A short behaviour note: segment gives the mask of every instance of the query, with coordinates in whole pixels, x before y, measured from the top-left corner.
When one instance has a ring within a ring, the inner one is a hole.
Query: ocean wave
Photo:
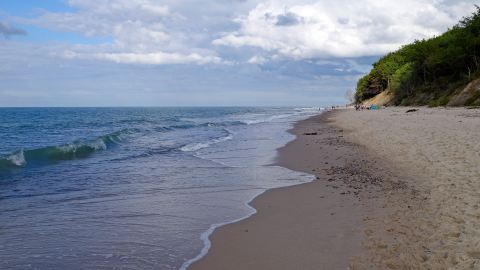
[[[297,107],[299,108],[294,108],[295,111],[302,112],[317,112],[323,110],[323,108],[321,107]]]
[[[0,170],[6,170],[25,167],[28,165],[42,165],[59,162],[65,160],[79,159],[86,158],[98,151],[106,150],[114,145],[120,144],[124,140],[125,136],[135,131],[132,129],[125,129],[120,131],[101,136],[93,140],[80,140],[67,144],[56,146],[50,146],[34,149],[25,150],[21,149],[3,157],[0,157]]]
[[[294,116],[296,114],[291,113],[289,114],[283,114],[273,115],[266,117],[254,119],[248,119],[240,120],[244,123],[248,125],[250,125],[262,123],[272,122],[272,121],[286,118]]]
[[[223,127],[236,126],[243,125],[247,124],[242,121],[210,121],[202,122],[198,121],[196,122],[192,121],[192,123],[181,124],[177,125],[173,125],[168,128],[173,129],[186,129],[197,128],[208,127],[206,128],[213,127]]]
[[[180,148],[180,151],[185,152],[194,152],[204,148],[206,148],[214,144],[227,141],[233,139],[233,134],[229,132],[228,131],[228,135],[224,136],[225,137],[216,138],[206,142],[201,142],[188,144]]]
[[[0,158],[0,170],[14,168],[23,166],[26,163],[23,151],[19,150],[3,158]]]
[[[320,107],[300,107],[291,109],[288,113],[284,111],[277,114],[252,114],[243,116],[243,119],[238,120],[245,124],[249,125],[272,122],[277,120],[286,119],[291,117],[309,115],[315,114],[324,109]]]

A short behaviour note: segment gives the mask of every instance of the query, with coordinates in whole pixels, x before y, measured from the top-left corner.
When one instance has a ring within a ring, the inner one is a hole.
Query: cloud
[[[261,56],[254,56],[250,58],[247,62],[250,64],[255,64],[260,65],[264,64],[267,60],[267,59]]]
[[[212,51],[207,48],[197,47],[191,39],[192,35],[177,30],[169,25],[179,25],[184,24],[186,19],[182,15],[171,11],[167,5],[153,0],[70,0],[66,2],[74,9],[70,12],[46,12],[36,18],[22,20],[30,23],[53,30],[67,32],[74,32],[82,34],[86,37],[108,37],[113,40],[100,45],[84,46],[72,45],[70,49],[56,54],[69,59],[95,59],[127,64],[147,64],[151,65],[172,64],[188,64],[225,63]]]
[[[297,25],[303,22],[303,18],[294,13],[290,12],[286,12],[285,14],[280,14],[276,16],[272,16],[271,14],[266,14],[266,18],[269,19],[273,17],[275,21],[275,25],[278,26],[290,26]]]
[[[431,37],[444,31],[455,24],[461,17],[469,14],[474,8],[470,1],[446,1],[414,0],[392,1],[362,0],[354,1],[345,0],[325,1],[285,1],[267,1],[259,4],[244,16],[237,17],[235,21],[240,25],[238,29],[226,33],[212,42],[213,44],[237,48],[246,47],[254,47],[295,60],[318,58],[340,57],[341,58],[380,55],[398,48],[402,45],[418,39]]]
[[[112,37],[116,46],[132,49],[147,49],[162,45],[173,41],[164,24],[165,20],[173,19],[174,15],[170,13],[167,6],[158,4],[154,1],[148,0],[116,0],[108,1],[104,0],[98,1],[84,0],[86,1],[71,0],[67,2],[76,10],[72,12],[47,12],[36,18],[27,21],[40,26],[58,31],[81,33],[87,37],[101,36],[102,37]]]
[[[154,52],[150,53],[79,53],[67,50],[63,53],[62,57],[69,59],[94,59],[111,61],[116,63],[131,64],[146,64],[150,65],[173,64],[187,64],[191,63],[198,64],[217,63],[218,64],[224,62],[219,57],[213,56],[203,56],[196,53],[192,53],[187,55],[175,53]]]
[[[27,32],[24,30],[23,29],[14,27],[4,23],[0,22],[0,34],[4,36],[4,38],[8,38],[15,35],[27,35]]]

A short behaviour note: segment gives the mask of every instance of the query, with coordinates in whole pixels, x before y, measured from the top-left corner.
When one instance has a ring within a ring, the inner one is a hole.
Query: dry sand
[[[291,169],[316,174],[317,180],[311,183],[268,191],[251,202],[259,212],[246,220],[219,228],[211,237],[212,247],[207,256],[192,265],[190,269],[226,270],[245,269],[470,269],[480,269],[480,144],[480,110],[420,108],[417,112],[405,114],[406,108],[391,108],[378,111],[363,111],[343,110],[314,117],[297,123],[291,132],[297,135],[296,139],[279,150],[278,164]]]
[[[334,124],[348,129],[348,140],[363,146],[373,151],[374,155],[380,159],[387,160],[403,173],[406,183],[417,191],[408,203],[399,203],[398,198],[389,196],[385,206],[392,211],[383,221],[373,224],[372,231],[382,233],[384,239],[374,239],[375,235],[366,238],[366,245],[373,251],[372,258],[380,268],[405,269],[480,269],[480,110],[460,108],[441,109],[419,108],[418,112],[406,113],[407,108],[390,108],[380,111],[344,112],[333,117]]]

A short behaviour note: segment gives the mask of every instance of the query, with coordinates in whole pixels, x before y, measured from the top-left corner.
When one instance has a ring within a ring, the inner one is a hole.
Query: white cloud
[[[174,16],[169,11],[167,6],[159,4],[151,0],[113,0],[109,1],[103,0],[99,1],[83,0],[71,0],[67,2],[76,10],[72,12],[46,12],[39,17],[31,20],[26,20],[45,27],[61,31],[82,33],[87,36],[111,36],[116,40],[122,40],[129,36],[140,37],[146,34],[150,36],[157,36],[161,34],[165,40],[168,35],[163,25],[163,21]],[[153,40],[154,43],[159,40]]]
[[[198,54],[194,53],[186,55],[174,53],[168,53],[156,52],[154,53],[106,53],[96,54],[94,58],[113,61],[119,63],[155,64],[175,64],[194,63],[198,64],[217,63],[222,63],[222,61],[219,57],[211,56],[202,56]]]
[[[367,0],[307,1],[289,1],[269,1],[259,4],[245,16],[240,17],[235,20],[240,26],[238,30],[227,33],[213,41],[213,45],[223,45],[237,48],[246,46],[255,47],[290,58],[297,59],[340,57],[353,57],[379,55],[397,49],[402,45],[418,39],[431,37],[440,33],[452,26],[463,16],[467,15],[474,9],[470,1],[447,2],[439,0],[414,0],[392,1]]]
[[[57,55],[70,59],[97,59],[122,63],[155,64],[173,64],[194,63],[198,64],[215,63],[225,63],[210,49],[196,47],[194,43],[189,40],[189,36],[181,31],[167,27],[167,24],[177,24],[184,23],[185,18],[179,14],[170,11],[167,5],[154,0],[69,0],[68,2],[75,10],[71,12],[47,12],[36,18],[22,20],[44,27],[60,31],[81,33],[87,37],[103,37],[112,38],[111,42],[99,45],[82,46],[74,45],[69,49]]]
[[[261,56],[254,56],[250,58],[247,62],[250,64],[255,64],[260,65],[264,64],[267,60],[267,59]]]
[[[176,53],[167,53],[158,51],[156,52],[143,53],[125,52],[100,52],[96,53],[83,50],[88,52],[83,52],[79,49],[78,51],[66,50],[60,54],[55,54],[66,59],[93,59],[110,61],[112,62],[126,64],[144,64],[151,65],[174,64],[199,64],[199,65],[211,63],[218,64],[229,64],[229,63],[214,55],[201,55],[197,53],[184,54]]]

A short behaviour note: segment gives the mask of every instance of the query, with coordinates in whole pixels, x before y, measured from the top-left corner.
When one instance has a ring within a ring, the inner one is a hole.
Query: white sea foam
[[[219,138],[214,139],[207,142],[194,143],[188,144],[180,148],[181,151],[186,152],[194,152],[204,148],[206,148],[214,144],[227,141],[232,139],[234,137],[233,136],[230,132],[227,136]]]
[[[283,119],[295,116],[307,115],[311,115],[318,112],[323,110],[323,108],[315,107],[302,107],[300,108],[296,108],[295,107],[294,112],[286,114],[270,115],[271,116],[261,115],[251,115],[250,118],[239,120],[242,122],[248,125],[271,122],[277,120]]]
[[[258,196],[267,191],[265,190],[260,193],[256,195],[245,204],[245,205],[251,212],[245,216],[232,221],[221,223],[211,225],[208,230],[202,233],[200,237],[204,244],[203,248],[197,256],[183,263],[179,270],[186,270],[194,263],[206,256],[211,247],[211,242],[209,238],[216,229],[223,226],[241,221],[248,218],[258,211],[249,204]]]
[[[26,160],[25,159],[23,150],[20,150],[7,157],[7,161],[8,160],[15,165],[21,167],[19,166],[23,166],[26,164]]]
[[[209,227],[209,229],[202,233],[200,237],[204,244],[203,248],[197,256],[183,263],[179,270],[186,270],[194,263],[200,260],[207,255],[210,249],[212,244],[210,240],[210,237],[216,229],[221,227],[227,225],[239,222],[250,217],[256,213],[257,213],[257,209],[251,206],[252,201],[259,196],[269,190],[267,189],[254,196],[249,201],[244,204],[251,212],[244,216],[240,218],[231,221],[220,223],[214,224]],[[310,181],[314,181],[315,177],[314,175],[310,175]]]
[[[256,124],[270,122],[275,120],[287,118],[292,116],[295,114],[281,114],[279,115],[275,115],[264,118],[254,119],[249,119],[243,120],[241,121],[248,125]]]

